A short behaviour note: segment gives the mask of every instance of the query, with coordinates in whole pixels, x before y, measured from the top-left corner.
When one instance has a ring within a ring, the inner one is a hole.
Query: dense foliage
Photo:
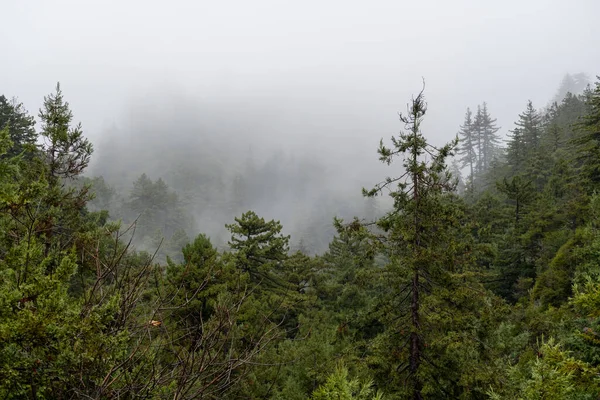
[[[231,182],[232,195],[225,207],[239,215],[224,226],[230,237],[220,247],[196,231],[187,205],[196,199],[210,210],[212,193],[180,193],[169,186],[169,180],[140,175],[126,191],[114,189],[105,178],[83,176],[94,151],[59,88],[45,99],[39,114],[40,128],[20,103],[0,95],[0,397],[5,399],[74,398],[220,399],[225,398],[299,399],[599,399],[600,392],[600,82],[575,94],[566,89],[581,86],[583,76],[566,77],[553,104],[538,110],[529,100],[504,142],[487,103],[468,111],[456,137],[443,147],[433,147],[420,127],[428,109],[423,92],[414,98],[400,117],[405,129],[378,148],[380,160],[390,166],[391,175],[362,193],[369,199],[362,216],[329,224],[316,215],[317,225],[337,232],[332,242],[315,245],[310,230],[297,242],[284,233],[281,223],[244,210],[248,197],[269,195],[240,176]],[[377,212],[373,197],[390,195],[389,209]],[[328,248],[316,256],[314,248]]]

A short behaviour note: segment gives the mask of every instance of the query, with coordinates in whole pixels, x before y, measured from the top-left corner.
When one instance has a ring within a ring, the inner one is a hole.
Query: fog
[[[393,173],[379,163],[375,152],[380,139],[393,135],[401,128],[397,116],[425,79],[429,110],[423,132],[436,144],[454,138],[467,107],[473,108],[485,101],[505,135],[530,98],[537,107],[548,105],[565,73],[585,72],[591,79],[600,72],[599,27],[596,20],[600,9],[598,1],[405,1],[211,1],[34,1],[0,0],[0,55],[0,93],[18,97],[34,115],[59,80],[68,101],[96,150],[88,175],[101,175],[125,195],[139,174],[146,172],[151,179],[162,178],[183,197],[185,191],[199,195],[196,183],[216,178],[223,189],[209,201],[225,202],[236,175],[246,180],[249,167],[277,170],[277,180],[266,173],[256,175],[272,184],[256,189],[263,192],[276,186],[272,193],[261,193],[245,204],[270,218],[280,219],[292,235],[306,228],[297,228],[310,215],[329,225],[333,215],[360,214],[365,206],[359,190]],[[194,218],[191,235],[201,231],[222,235],[222,225],[231,221],[231,214],[208,212],[191,200],[186,204]],[[194,179],[177,183],[176,169],[196,174]],[[296,171],[288,180],[280,174]],[[345,198],[351,205],[336,205]]]

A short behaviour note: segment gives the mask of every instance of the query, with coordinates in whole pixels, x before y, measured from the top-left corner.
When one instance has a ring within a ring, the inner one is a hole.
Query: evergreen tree
[[[524,294],[523,292],[517,293],[515,286],[520,279],[524,278],[531,282],[534,276],[534,269],[535,265],[528,255],[521,238],[527,227],[524,222],[524,216],[535,195],[531,182],[516,175],[512,180],[505,179],[497,184],[498,191],[506,196],[506,204],[508,208],[507,222],[504,233],[498,241],[499,252],[496,263],[500,268],[499,275],[502,282],[497,292],[507,298],[514,300]],[[526,285],[525,280],[520,283]],[[527,283],[527,290],[530,285]]]
[[[496,119],[492,119],[488,111],[487,104],[484,101],[482,108],[478,110],[478,124],[482,138],[481,155],[482,172],[486,173],[489,169],[492,161],[497,154],[498,154],[500,142],[500,137],[496,134],[500,128],[496,126]]]
[[[88,166],[92,152],[92,145],[83,135],[81,124],[71,127],[73,116],[68,103],[63,100],[63,95],[59,84],[57,84],[55,93],[44,98],[44,104],[39,114],[42,127],[41,135],[44,141],[44,151],[46,152],[49,171],[49,177],[52,181],[56,181],[60,178],[73,178],[79,175]]]
[[[235,218],[235,224],[226,225],[227,229],[232,233],[231,239],[228,243],[230,247],[235,253],[239,269],[244,273],[248,273],[255,284],[264,281],[265,285],[277,283],[278,279],[274,276],[273,271],[286,259],[289,246],[289,237],[281,234],[282,225],[277,220],[266,221],[251,210]]]
[[[526,158],[526,149],[524,140],[524,136],[523,132],[519,129],[515,129],[509,132],[509,139],[507,145],[507,162],[509,166],[511,171],[511,175],[514,175],[521,171],[525,162]]]
[[[178,195],[168,187],[164,181],[160,178],[153,182],[146,174],[142,174],[134,183],[126,207],[127,213],[126,218],[130,221],[136,221],[136,229],[137,241],[142,242],[150,237],[155,237],[159,243],[153,243],[151,247],[156,248],[164,237],[170,237],[180,230],[189,231],[192,224],[191,218],[185,215]]]
[[[472,118],[472,113],[470,109],[467,109],[465,116],[465,120],[459,131],[460,147],[459,145],[458,153],[461,157],[459,160],[461,168],[468,167],[470,172],[470,188],[471,192],[474,192],[475,174],[475,170],[477,163],[477,155],[476,146],[477,142],[476,133],[474,129]]]
[[[569,95],[577,95],[582,93],[586,88],[589,84],[589,80],[585,73],[579,73],[572,75],[567,73],[563,78],[558,89],[556,94],[554,97],[553,102],[559,103],[562,102],[565,97]]]
[[[369,191],[364,190],[365,195],[375,196],[386,188],[391,188],[391,195],[394,200],[394,210],[382,218],[378,224],[387,233],[390,245],[387,251],[397,270],[398,277],[402,277],[400,286],[394,289],[398,296],[407,300],[398,304],[399,309],[393,312],[401,318],[406,319],[402,329],[407,331],[408,359],[403,370],[408,371],[411,384],[411,397],[416,400],[423,398],[424,378],[421,365],[424,361],[426,348],[423,304],[426,300],[430,282],[434,281],[440,283],[445,281],[444,275],[453,267],[444,263],[444,254],[448,244],[448,231],[454,217],[452,207],[444,198],[454,190],[447,173],[445,162],[456,142],[436,150],[428,144],[421,131],[421,124],[426,111],[426,105],[422,92],[410,104],[407,115],[400,116],[408,131],[392,138],[393,148],[384,147],[382,140],[379,148],[380,160],[388,164],[397,156],[404,156],[403,166],[406,172],[397,178],[389,178]],[[432,157],[430,162],[424,160],[425,155]]]
[[[311,400],[383,400],[385,396],[380,392],[375,392],[372,387],[372,382],[362,383],[357,379],[348,379],[348,370],[344,365],[339,365],[336,369],[327,379],[326,383],[319,387],[312,395]]]
[[[29,146],[30,150],[36,145],[37,135],[34,128],[35,122],[33,116],[28,115],[22,104],[17,102],[15,98],[10,102],[4,95],[0,95],[0,130],[8,127],[9,136],[12,143],[11,149],[6,153],[5,157],[10,157],[19,154]]]
[[[478,182],[481,179],[484,171],[483,158],[483,122],[481,106],[479,104],[477,107],[477,111],[473,120],[473,133],[476,145],[477,160],[475,164],[475,178]]]
[[[594,90],[588,93],[586,101],[589,112],[583,119],[579,128],[580,130],[579,137],[574,141],[577,146],[577,154],[575,157],[581,178],[580,184],[586,187],[588,194],[597,189],[600,182],[600,76],[595,84]]]
[[[463,195],[465,191],[465,187],[466,187],[460,167],[460,166],[456,159],[453,159],[449,169],[451,174],[452,178],[456,180],[457,184],[456,190],[458,195]]]
[[[519,120],[514,124],[518,127],[514,130],[520,130],[522,139],[527,153],[531,154],[539,149],[542,130],[542,119],[540,115],[533,106],[532,102],[529,100],[525,111],[519,115]]]
[[[525,111],[519,115],[519,120],[515,122],[516,128],[511,131],[507,152],[507,159],[512,171],[512,175],[527,172],[530,176],[537,178],[537,174],[541,173],[540,159],[541,155],[542,121],[542,117],[535,109],[531,101],[529,101]]]

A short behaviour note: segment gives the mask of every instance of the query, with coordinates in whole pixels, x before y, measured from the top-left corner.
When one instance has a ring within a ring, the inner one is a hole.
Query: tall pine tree
[[[446,168],[446,161],[457,141],[437,149],[429,144],[421,131],[421,124],[426,111],[426,104],[422,92],[409,105],[407,115],[399,115],[408,132],[401,132],[399,137],[392,137],[392,148],[386,147],[381,141],[379,149],[380,160],[389,165],[398,156],[403,158],[404,173],[395,178],[389,178],[369,191],[363,190],[366,196],[375,196],[385,189],[389,189],[394,202],[393,210],[379,220],[378,224],[387,234],[388,245],[386,249],[391,261],[390,266],[395,272],[394,280],[399,285],[392,289],[400,300],[394,313],[401,326],[398,330],[407,334],[403,337],[408,348],[407,361],[399,366],[400,371],[407,371],[411,384],[410,395],[414,400],[424,399],[423,391],[426,378],[421,370],[422,364],[426,359],[426,349],[423,302],[427,300],[431,282],[442,283],[449,266],[444,264],[444,254],[448,247],[448,229],[453,218],[452,207],[447,200],[454,188]],[[402,351],[402,345],[394,351]]]
[[[477,156],[476,147],[477,143],[475,135],[471,110],[467,107],[464,123],[460,127],[459,133],[460,145],[458,153],[461,157],[459,161],[462,168],[468,167],[470,174],[470,189],[472,193],[474,191],[475,175],[475,170],[477,162]]]
[[[484,102],[482,107],[478,111],[477,119],[479,123],[480,133],[482,139],[481,156],[481,164],[483,173],[487,172],[490,167],[492,161],[498,153],[501,141],[499,136],[497,133],[500,128],[496,124],[497,120],[492,118],[489,113],[487,106],[487,103]]]

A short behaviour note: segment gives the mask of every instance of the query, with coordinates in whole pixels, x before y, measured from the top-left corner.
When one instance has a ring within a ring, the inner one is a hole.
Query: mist
[[[23,2],[4,0],[0,6],[3,22],[0,28],[2,61],[0,82],[3,94],[17,96],[34,116],[44,97],[59,80],[75,116],[96,148],[87,176],[101,176],[126,200],[133,182],[144,172],[152,181],[160,178],[179,195],[187,214],[193,218],[188,234],[207,233],[221,244],[227,240],[224,227],[237,213],[252,209],[266,218],[281,220],[293,243],[311,238],[316,223],[321,233],[312,239],[315,252],[323,251],[334,231],[331,225],[333,216],[368,218],[368,213],[385,208],[385,201],[373,205],[361,197],[361,187],[369,187],[392,173],[377,160],[377,144],[402,129],[396,113],[404,111],[409,98],[422,89],[423,78],[429,109],[423,132],[437,145],[454,138],[466,109],[486,102],[505,135],[530,98],[536,107],[545,107],[553,97],[564,74],[582,72],[593,78],[600,63],[600,52],[595,49],[600,28],[594,19],[600,9],[596,1],[510,1],[490,3],[472,1],[374,2],[304,2],[258,1],[254,2],[130,1],[37,1]],[[239,204],[227,207],[238,179],[252,194]]]

